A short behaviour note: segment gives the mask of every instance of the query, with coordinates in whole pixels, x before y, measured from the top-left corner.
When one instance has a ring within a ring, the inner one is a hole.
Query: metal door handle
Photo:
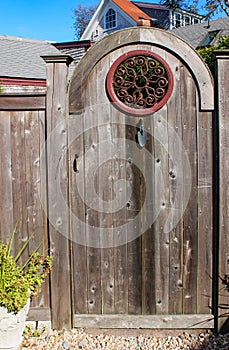
[[[137,125],[137,132],[136,136],[137,142],[141,149],[142,148],[145,146],[147,139],[147,134],[144,129],[144,122],[141,118],[139,122]]]
[[[77,162],[78,156],[79,155],[75,154],[75,157],[73,161],[73,171],[77,173],[79,172],[78,168],[77,167]]]

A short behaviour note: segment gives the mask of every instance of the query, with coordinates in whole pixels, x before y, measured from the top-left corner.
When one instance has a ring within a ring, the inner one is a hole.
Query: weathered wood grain
[[[153,127],[153,117],[151,116],[144,119],[144,128],[147,133],[147,141],[145,147],[142,151],[143,162],[142,169],[144,175],[141,176],[141,197],[142,207],[145,203],[145,209],[141,211],[142,235],[141,240],[142,278],[141,285],[142,283],[142,314],[148,315],[155,314],[156,310],[155,295],[155,258],[154,235],[152,226],[153,220],[154,196],[154,172],[155,168],[154,147],[154,141],[152,133]],[[145,153],[149,154],[147,157]]]
[[[156,160],[154,170],[155,171],[154,178],[155,179],[154,186],[154,192],[155,210],[159,209],[159,214],[156,220],[153,224],[155,259],[155,287],[156,309],[156,314],[164,314],[168,313],[169,305],[169,286],[168,282],[169,274],[169,233],[165,231],[165,224],[168,217],[169,207],[169,180],[168,157],[167,148],[168,150],[168,135],[167,112],[166,105],[154,115],[154,156]]]
[[[87,256],[87,291],[88,313],[101,313],[102,309],[101,298],[101,261],[100,238],[96,234],[96,230],[98,229],[100,220],[100,214],[97,210],[98,206],[96,206],[97,200],[96,196],[91,196],[92,191],[95,191],[97,195],[99,191],[99,185],[98,178],[96,178],[94,170],[95,170],[94,164],[98,165],[99,155],[99,141],[97,121],[98,121],[98,117],[97,104],[96,106],[98,92],[96,88],[97,84],[96,77],[96,71],[93,71],[85,84],[85,90],[83,95],[85,99],[85,106],[90,106],[85,110],[84,117],[84,143],[85,185],[85,195],[86,217],[86,234]]]
[[[191,170],[191,174],[188,173],[188,169],[184,169],[184,185],[191,183],[191,191],[188,204],[183,216],[184,232],[184,260],[183,283],[183,313],[197,313],[197,276],[198,254],[198,243],[197,220],[197,150],[196,145],[197,135],[196,131],[197,125],[196,91],[196,87],[190,74],[185,67],[181,71],[181,78],[183,82],[181,87],[182,119],[183,130],[182,131],[183,137],[182,142],[189,160]]]
[[[25,141],[25,121],[24,123],[25,116],[25,112],[11,112],[11,147],[12,153],[11,157],[12,171],[12,186],[13,204],[13,208],[14,226],[18,221],[17,232],[17,240],[14,241],[14,248],[18,248],[22,246],[24,241],[28,238],[27,225],[26,221],[27,217],[26,202],[26,172]],[[24,258],[25,260],[28,254],[28,249],[24,254]]]
[[[11,123],[10,112],[6,112],[0,111],[0,150],[1,148],[0,157],[0,193],[1,197],[0,206],[0,238],[9,241],[14,227],[13,208],[12,178],[11,165],[12,164],[11,157],[11,150],[12,146],[11,137]]]
[[[113,147],[116,146],[115,157],[112,161],[113,187],[113,191],[118,182],[118,187],[116,187],[116,191],[114,194],[119,205],[120,210],[113,209],[114,241],[115,244],[114,251],[114,314],[128,314],[128,263],[127,240],[127,230],[126,226],[127,220],[127,210],[126,180],[127,182],[126,173],[126,119],[124,115],[111,104],[110,105],[110,115],[112,126],[112,135],[111,133]],[[109,62],[110,66],[119,56],[125,52],[125,48],[123,48],[111,53],[109,56]],[[117,243],[122,240],[123,244]]]
[[[123,329],[127,328],[132,329],[136,328],[143,329],[199,329],[205,329],[203,328],[212,329],[213,327],[213,319],[210,315],[202,314],[192,314],[188,315],[139,315],[141,316],[132,315],[75,315],[74,320],[74,327],[99,328],[103,328],[107,329],[111,328],[119,328]]]
[[[66,159],[67,139],[66,108],[67,60],[64,62],[58,62],[58,56],[56,63],[54,57],[52,61],[48,60],[46,64],[47,78],[47,135],[52,137],[47,146],[48,182],[48,187],[49,201],[48,205],[50,222],[49,227],[50,241],[51,247],[54,252],[54,258],[53,267],[51,275],[51,290],[56,292],[51,294],[52,314],[52,324],[54,328],[71,327],[71,306],[70,275],[69,243],[68,236],[69,232],[68,201],[68,160]],[[58,196],[61,191],[67,207],[63,208]]]
[[[154,238],[153,223],[156,218],[154,218],[155,202],[154,198],[155,190],[154,185],[155,181],[155,177],[154,134],[154,114],[141,118],[144,123],[144,130],[147,134],[146,144],[141,150],[138,144],[138,149],[140,161],[140,194],[139,199],[141,206],[140,208],[141,212],[140,218],[141,226],[141,288],[142,314],[148,315],[157,313],[156,312],[155,280],[156,276],[155,259],[156,253],[154,243]],[[143,45],[138,44],[138,50],[145,50],[154,51],[159,54],[165,54],[158,48],[154,48],[150,45]]]
[[[25,180],[26,206],[27,229],[29,235],[33,235],[33,237],[30,241],[28,249],[29,254],[32,254],[40,246],[40,252],[47,254],[47,229],[43,230],[43,215],[40,198],[41,184],[41,172],[46,169],[41,169],[40,164],[40,148],[45,145],[40,145],[40,142],[44,141],[45,137],[41,129],[42,134],[40,136],[40,120],[38,111],[24,112],[25,118],[24,116],[25,130],[24,134],[25,146]],[[41,306],[39,307],[49,306],[48,278],[41,292],[36,298],[33,298],[31,306]]]
[[[83,131],[84,125],[83,114],[80,113],[75,115],[71,115],[68,120],[69,126],[68,130],[69,138],[69,181],[70,203],[70,228],[72,243],[72,263],[71,267],[72,271],[72,287],[73,309],[76,314],[87,313],[88,307],[87,296],[85,292],[87,289],[87,273],[86,269],[87,263],[86,236],[85,228],[83,224],[85,220],[84,190],[85,176],[83,166],[83,171],[78,171],[79,163],[83,160],[84,154],[84,138]],[[73,164],[76,159],[76,163],[77,169],[73,170]],[[78,192],[80,188],[82,192]]]
[[[191,47],[178,37],[172,35],[166,31],[155,28],[134,27],[115,32],[109,36],[105,37],[89,49],[85,55],[84,58],[76,68],[71,81],[69,99],[69,109],[71,114],[82,108],[81,92],[84,79],[87,79],[88,75],[99,60],[114,50],[127,45],[141,42],[148,43],[157,47],[160,47],[166,50],[174,52],[177,57],[187,65],[194,76],[197,82],[199,88],[201,107],[204,110],[211,110],[214,106],[214,99],[213,80],[207,68],[203,63],[201,59]]]
[[[0,95],[0,110],[6,110],[13,111],[13,110],[17,111],[24,110],[29,110],[29,111],[33,110],[37,110],[41,109],[45,110],[45,95],[39,96],[33,95],[35,96],[6,96],[2,95],[1,97]]]
[[[211,328],[212,266],[212,127],[211,112],[202,110],[213,108],[213,84],[208,71],[194,51],[179,39],[164,31],[144,28],[134,28],[115,33],[96,44],[90,49],[76,69],[67,96],[67,57],[46,57],[47,71],[47,86],[46,115],[44,110],[45,96],[0,96],[0,136],[1,156],[0,172],[1,216],[0,222],[1,236],[9,237],[15,220],[19,220],[19,243],[23,242],[31,230],[36,234],[28,249],[26,255],[42,240],[46,249],[50,243],[55,255],[50,291],[48,280],[38,298],[33,301],[30,319],[52,318],[52,328],[70,328],[74,317],[74,326],[110,328]],[[106,93],[106,77],[111,65],[122,54],[137,49],[146,49],[161,55],[171,67],[174,77],[174,88],[168,104],[152,115],[143,117],[126,115],[111,105]],[[218,58],[220,86],[218,90],[219,98],[220,201],[219,205],[220,221],[220,252],[220,265],[219,270],[221,277],[228,272],[228,123],[227,119],[228,101],[228,57]],[[148,134],[146,144],[141,150],[136,141],[137,123],[144,118],[144,127]],[[191,168],[191,179],[187,174],[184,159],[177,138],[181,140],[189,160]],[[191,180],[191,192],[187,209],[183,208],[185,187]],[[47,136],[53,135],[52,143],[47,143],[47,151],[43,155],[44,164],[40,164],[47,131]],[[229,302],[225,290],[220,290],[219,300],[221,304]],[[122,205],[117,211],[112,203],[110,212],[106,211],[107,206],[116,199]],[[77,166],[80,170],[75,172],[72,165],[77,154]],[[176,223],[176,210],[185,214]],[[58,190],[62,194],[66,207],[58,199]],[[157,220],[148,226],[151,216],[155,219],[158,213]],[[48,227],[44,211],[50,215]],[[121,236],[123,245],[115,246]],[[128,183],[131,188],[131,195],[128,199]],[[67,103],[69,97],[70,115],[69,119]],[[105,247],[113,240],[114,246]],[[58,185],[54,180],[58,172]],[[42,198],[42,207],[38,197]]]
[[[131,189],[131,197],[127,204],[126,218],[129,223],[129,232],[127,232],[128,236],[137,237],[136,239],[133,239],[127,243],[128,267],[128,313],[133,314],[141,314],[142,310],[141,295],[141,235],[138,230],[141,230],[141,223],[138,215],[141,210],[140,190],[141,182],[141,173],[138,164],[140,161],[136,143],[135,140],[137,128],[132,125],[131,116],[126,116],[126,137],[127,141],[126,150],[126,156],[128,160],[126,167],[126,178],[130,185]],[[136,125],[139,121],[139,118],[135,118]]]
[[[212,192],[213,155],[212,138],[212,112],[199,112],[198,117],[198,146],[198,177],[197,181],[198,189],[198,260],[197,283],[197,288],[198,292],[197,297],[197,313],[212,313],[212,283],[213,269],[212,262],[213,240],[213,235],[212,228],[213,230],[212,213],[213,213]]]
[[[183,167],[183,150],[180,143],[178,141],[182,139],[182,127],[181,94],[181,84],[185,82],[181,78],[181,74],[182,64],[175,59],[170,58],[170,66],[173,70],[174,78],[174,91],[172,96],[168,103],[168,121],[172,131],[169,135],[168,143],[169,159],[169,186],[170,190],[169,199],[169,207],[172,213],[170,225],[171,229],[170,234],[169,259],[170,263],[169,278],[169,313],[174,314],[183,314],[183,188],[184,184]],[[177,216],[180,216],[180,220],[176,224]]]
[[[228,85],[229,71],[229,53],[227,49],[226,51],[217,51],[216,56],[218,72],[217,76],[218,80],[217,92],[218,98],[218,109],[217,113],[218,123],[218,142],[216,154],[218,158],[218,167],[219,165],[218,173],[214,173],[219,176],[218,186],[219,194],[219,206],[216,211],[218,218],[216,218],[216,222],[219,226],[215,228],[215,237],[219,237],[219,257],[218,261],[215,261],[216,266],[214,271],[219,274],[218,287],[219,285],[218,304],[218,313],[221,317],[218,321],[219,328],[223,328],[224,322],[227,326],[228,319],[228,315],[225,315],[229,304],[229,294],[222,282],[221,278],[223,279],[229,275],[229,203],[229,137],[228,133],[229,127],[228,113],[229,107],[229,103],[228,99],[229,93]],[[217,262],[219,264],[219,268],[217,272]],[[217,277],[213,280],[217,283]]]
[[[31,307],[30,308],[27,319],[29,321],[47,321],[51,320],[51,309],[49,308]]]
[[[42,233],[42,237],[43,251],[44,254],[50,253],[49,239],[48,235],[47,212],[47,173],[46,150],[45,144],[46,138],[46,115],[45,111],[41,110],[42,111],[38,111],[39,135],[39,174],[37,180],[37,185],[38,187],[37,192],[38,198],[36,198],[38,210],[41,222],[39,224],[40,229]],[[42,302],[45,307],[50,307],[51,305],[50,276],[48,276],[45,282],[42,287]],[[36,158],[35,164],[38,166]]]
[[[162,56],[171,66],[175,79],[174,91],[167,106],[149,117],[144,117],[145,127],[149,132],[146,146],[140,152],[136,143],[136,126],[141,117],[125,116],[126,132],[125,155],[128,160],[125,166],[126,179],[132,186],[132,196],[127,204],[126,219],[134,224],[131,230],[134,236],[141,236],[146,223],[150,215],[157,215],[156,211],[161,212],[151,228],[142,236],[131,242],[125,247],[101,251],[101,272],[99,272],[99,252],[94,252],[88,259],[92,259],[97,269],[97,276],[92,279],[97,284],[101,275],[101,313],[126,312],[134,314],[169,313],[191,313],[197,311],[197,297],[200,293],[197,289],[197,249],[198,244],[197,217],[197,204],[194,199],[197,195],[197,158],[196,139],[198,102],[196,98],[196,87],[190,74],[181,62],[169,52],[165,53],[162,48],[144,44],[136,46],[140,49],[152,50]],[[109,108],[106,104],[107,99],[103,84],[94,89],[94,80],[105,81],[108,60],[110,65],[123,53],[132,50],[135,46],[127,46],[110,53],[109,58],[105,56],[95,66],[89,75],[83,94],[88,118],[92,112],[94,120],[99,117],[98,122],[103,120],[105,126],[90,132],[87,137],[88,150],[94,138],[94,149],[98,148],[98,143],[107,138],[112,138],[110,131],[111,118],[122,120],[122,113],[113,107]],[[107,184],[106,178],[112,175],[112,167],[110,162],[100,168],[94,183],[99,195],[106,200],[112,200],[112,184]],[[186,181],[192,181],[192,196],[185,214],[177,225],[176,218],[176,209],[182,216],[183,206],[183,193],[182,186],[186,186]],[[116,225],[125,218],[116,215],[110,216],[103,212],[102,207],[102,213],[98,214],[99,225],[107,227],[112,223]],[[183,150],[175,137],[180,139],[190,158],[192,173],[192,180],[188,179],[183,166]],[[145,198],[146,191],[151,193],[154,203],[155,213],[148,213],[145,208],[137,220],[136,215],[141,211]],[[115,136],[123,132],[120,126],[115,126],[112,131]],[[98,163],[103,159],[100,148],[96,155]],[[151,152],[153,160],[151,165],[146,156],[146,152]],[[94,101],[100,105],[100,115],[97,116]],[[96,222],[96,211],[91,211],[91,221]],[[109,288],[113,287],[113,280],[115,285],[114,298]],[[128,293],[124,293],[123,287],[128,285]],[[100,292],[94,284],[93,293]],[[169,232],[165,230],[166,225],[173,229]],[[119,306],[128,303],[128,312],[125,306]],[[211,140],[202,140],[207,144]],[[109,142],[106,150],[109,154]],[[134,165],[140,163],[140,169]],[[169,216],[171,223],[166,223]],[[193,299],[195,303],[190,302],[189,298]],[[177,190],[180,185],[182,190]]]
[[[33,235],[27,250],[23,255],[22,261],[26,260],[29,253],[33,252],[38,246],[43,244],[43,249],[47,254],[47,224],[45,216],[44,217],[40,198],[41,186],[41,176],[45,176],[45,169],[41,169],[39,158],[41,150],[44,146],[45,134],[41,124],[45,122],[44,117],[44,112],[32,111],[24,111],[18,112],[1,112],[1,125],[2,139],[1,165],[5,167],[1,171],[1,195],[4,205],[1,211],[1,229],[4,233],[3,238],[8,242],[14,226],[18,220],[17,232],[13,252],[17,252],[29,235]],[[42,288],[42,290],[38,297],[33,299],[31,306],[47,307],[50,305],[49,288],[48,278]]]
[[[98,128],[99,150],[98,161],[98,191],[99,189],[98,195],[103,202],[99,208],[100,214],[100,218],[99,227],[101,227],[100,243],[101,251],[101,292],[102,314],[109,314],[114,313],[115,286],[114,275],[114,250],[113,243],[114,239],[113,226],[113,209],[111,204],[114,197],[113,164],[114,160],[113,151],[111,115],[110,104],[107,98],[105,80],[110,67],[109,56],[99,62],[96,67],[97,96],[98,116],[99,125]],[[104,160],[104,156],[105,154],[109,155],[105,161]],[[107,208],[109,209],[107,213]]]

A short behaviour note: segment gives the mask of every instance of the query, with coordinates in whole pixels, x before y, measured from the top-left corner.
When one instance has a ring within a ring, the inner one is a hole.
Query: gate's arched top
[[[208,68],[195,50],[188,44],[180,38],[167,31],[155,28],[139,27],[135,27],[122,30],[115,32],[99,41],[91,47],[76,67],[70,84],[69,97],[69,109],[70,113],[76,112],[83,107],[81,104],[81,98],[78,97],[81,93],[81,89],[90,72],[97,62],[114,50],[127,45],[148,44],[159,47],[173,54],[184,63],[191,72],[197,84],[200,98],[200,106],[201,110],[214,110],[214,89],[212,76]]]

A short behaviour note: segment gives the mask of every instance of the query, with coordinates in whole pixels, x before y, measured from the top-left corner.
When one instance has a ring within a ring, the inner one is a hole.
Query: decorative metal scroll
[[[118,105],[118,107],[126,112],[134,114],[149,114],[161,108],[167,101],[171,93],[173,85],[172,73],[167,63],[159,56],[151,52],[142,50],[130,52],[120,57],[113,65],[108,73],[107,82],[107,89],[110,99]]]

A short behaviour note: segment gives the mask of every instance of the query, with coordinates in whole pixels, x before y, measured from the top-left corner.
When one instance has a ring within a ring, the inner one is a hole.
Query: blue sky
[[[47,40],[58,42],[70,41],[74,41],[74,30],[73,26],[74,18],[73,11],[79,4],[90,5],[98,3],[99,0],[55,0],[30,0],[0,0],[0,12],[1,16],[0,25],[0,34],[29,38]],[[152,2],[160,2],[156,1],[152,0]]]
[[[49,40],[58,42],[75,40],[73,24],[74,20],[73,11],[79,4],[92,4],[96,2],[95,0],[85,2],[85,0],[27,0],[0,0],[0,12],[1,16],[0,25],[0,34],[36,39]]]

